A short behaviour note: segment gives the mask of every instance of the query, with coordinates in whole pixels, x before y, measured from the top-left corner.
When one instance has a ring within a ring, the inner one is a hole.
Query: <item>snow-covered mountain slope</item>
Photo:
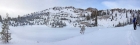
[[[113,9],[101,10],[97,10],[94,8],[89,8],[85,9],[75,8],[71,6],[69,7],[55,7],[43,10],[43,11],[36,12],[22,16],[18,16],[17,18],[11,18],[11,20],[10,25],[15,26],[33,25],[47,25],[49,27],[62,27],[69,26],[78,27],[82,25],[86,25],[88,27],[94,27],[95,23],[95,15],[97,14],[98,16],[97,22],[98,26],[111,27],[116,27],[123,26],[129,24],[133,23],[132,22],[132,18],[135,17],[137,17],[137,14],[138,16],[140,11],[136,10],[122,9]],[[97,13],[94,13],[95,10]],[[104,24],[108,24],[109,25],[104,25]]]
[[[126,9],[108,9],[106,10],[101,10],[99,14],[101,15],[99,16],[98,17],[98,24],[99,26],[110,27],[116,27],[124,26],[128,24],[132,24],[132,21],[135,16],[138,20],[139,22],[140,20],[140,10],[134,10],[130,9],[132,10]],[[106,24],[107,24],[107,25],[106,26]],[[120,25],[121,26],[119,26],[119,25]]]
[[[140,35],[139,31],[140,33],[140,27],[137,27],[137,30],[133,30],[133,25],[128,25],[124,27],[112,28],[99,27],[89,28],[90,27],[86,28],[85,33],[86,34],[82,35],[78,32],[80,32],[80,28],[72,27],[74,28],[69,27],[61,28],[48,28],[44,25],[38,25],[40,26],[36,25],[37,26],[33,25],[35,26],[27,26],[11,27],[10,25],[10,31],[12,34],[12,39],[9,44],[6,44],[0,43],[0,45],[140,45],[140,38],[139,33]]]
[[[55,27],[56,26],[57,27],[55,23],[60,23],[61,22],[67,25],[67,26],[71,26],[76,25],[77,27],[78,23],[80,26],[80,22],[87,21],[86,18],[86,16],[90,16],[91,14],[91,12],[89,11],[80,10],[80,9],[72,7],[53,7],[55,8],[50,8],[39,12],[35,12],[30,14],[28,14],[24,16],[20,16],[17,18],[11,18],[11,20],[10,25],[15,26],[31,25],[44,25],[44,24],[50,27]],[[93,23],[92,21],[90,24]]]
[[[129,10],[124,10],[128,12],[123,12],[119,13],[119,11],[114,11],[113,13],[109,15],[99,16],[99,18],[102,17],[100,18],[104,18],[103,19],[99,19],[98,22],[99,25],[107,27],[114,27],[120,23],[122,23],[122,25],[125,24],[127,24],[131,22],[130,18],[131,20],[133,17],[132,18],[133,15],[129,12],[127,11]],[[108,25],[105,25],[106,24]]]

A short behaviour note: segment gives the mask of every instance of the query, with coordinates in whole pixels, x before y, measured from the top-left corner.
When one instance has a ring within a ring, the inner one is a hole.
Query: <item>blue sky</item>
[[[14,17],[18,15],[22,15],[27,14],[33,12],[40,11],[46,9],[50,7],[59,6],[64,6],[62,7],[67,6],[73,6],[77,8],[81,8],[85,9],[89,7],[91,7],[99,9],[99,10],[104,9],[119,8],[135,9],[140,9],[140,5],[139,4],[140,0],[0,0],[0,15],[5,16],[6,13],[10,13],[8,14],[12,17]]]

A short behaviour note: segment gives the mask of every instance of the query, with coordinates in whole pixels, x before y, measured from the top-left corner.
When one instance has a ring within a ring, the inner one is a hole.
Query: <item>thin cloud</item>
[[[51,7],[59,5],[59,2],[61,1],[55,0],[1,0],[0,3],[0,16],[1,14],[4,18],[6,15],[6,13],[9,13],[9,16],[13,17],[17,17],[18,15],[22,15],[27,14],[33,12],[40,11],[45,9]]]
[[[140,9],[139,3],[140,5],[140,3],[137,2],[140,2],[139,0],[116,0],[114,1],[103,1],[102,4],[109,8],[121,8],[134,9]]]

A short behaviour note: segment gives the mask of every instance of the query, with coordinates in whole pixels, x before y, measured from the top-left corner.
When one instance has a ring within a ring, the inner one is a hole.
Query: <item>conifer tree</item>
[[[7,15],[2,24],[3,24],[2,27],[2,31],[0,32],[1,36],[1,38],[0,38],[3,42],[8,43],[9,41],[10,39],[11,41],[11,33],[9,33],[8,29],[9,31],[9,24],[8,13],[5,15]]]

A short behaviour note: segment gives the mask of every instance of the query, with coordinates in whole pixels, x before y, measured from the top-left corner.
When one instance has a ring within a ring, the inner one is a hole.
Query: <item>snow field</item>
[[[34,25],[36,26],[32,26],[18,27],[10,27],[10,32],[12,33],[12,37],[13,39],[11,40],[9,44],[5,44],[1,43],[0,44],[5,45],[32,45],[30,44],[35,45],[139,45],[140,43],[140,35],[139,37],[140,28],[138,27],[137,26],[137,30],[133,30],[133,25],[129,25],[122,27],[113,28],[99,27],[90,28],[86,28],[85,33],[86,34],[82,35],[80,33],[80,28],[72,28],[66,27],[62,29],[63,28],[49,28],[44,25],[42,26]]]

